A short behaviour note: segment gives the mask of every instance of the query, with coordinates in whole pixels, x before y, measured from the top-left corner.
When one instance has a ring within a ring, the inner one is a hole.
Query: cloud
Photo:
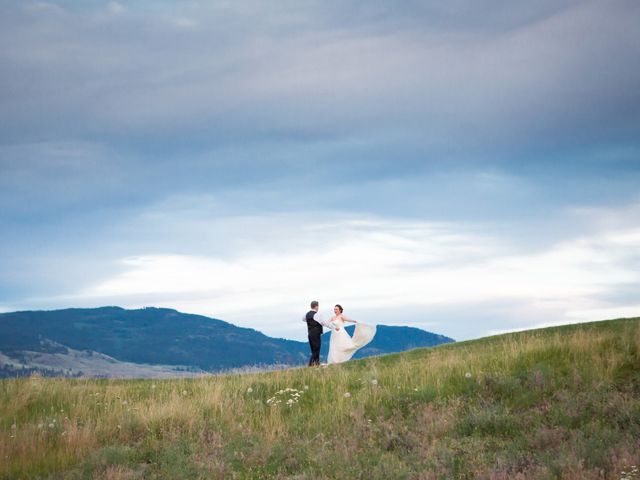
[[[637,5],[627,0],[605,3],[590,2],[541,3],[537,8],[505,6],[503,2],[485,2],[477,7],[457,5],[449,9],[430,4],[400,13],[378,5],[366,9],[356,1],[345,5],[314,3],[274,10],[253,2],[245,6],[192,4],[179,16],[166,3],[145,9],[132,7],[125,22],[111,22],[90,8],[70,7],[61,15],[54,16],[10,8],[3,25],[3,39],[16,47],[3,50],[2,92],[4,141],[28,140],[45,135],[68,137],[106,136],[129,141],[175,142],[177,136],[211,144],[300,136],[311,138],[372,138],[383,132],[401,132],[427,154],[469,157],[610,142],[637,134],[639,69],[629,67],[637,63]],[[188,18],[198,18],[199,27],[184,35],[175,33],[189,23]]]
[[[183,17],[178,17],[174,19],[174,24],[178,27],[184,29],[188,29],[186,30],[197,28],[198,24],[194,19]]]
[[[638,51],[640,4],[630,0],[606,2],[544,1],[527,4],[487,0],[480,2],[342,2],[285,2],[276,6],[259,2],[137,2],[1,2],[0,24],[0,226],[0,303],[23,308],[115,303],[128,305],[163,304],[264,326],[269,332],[289,334],[279,319],[294,315],[310,296],[337,297],[367,319],[438,326],[458,338],[509,328],[630,310],[636,305],[637,186],[640,179],[637,117],[640,113]]]
[[[601,318],[601,313],[632,313],[636,305],[633,301],[610,301],[606,296],[622,288],[640,284],[639,265],[640,229],[619,220],[612,228],[600,229],[596,218],[589,233],[548,246],[540,251],[523,251],[506,239],[462,224],[403,221],[377,217],[355,218],[343,214],[323,215],[320,220],[293,215],[214,218],[208,222],[181,214],[171,220],[166,213],[154,219],[159,224],[199,238],[203,243],[224,233],[224,237],[209,253],[194,254],[193,241],[182,246],[175,241],[164,245],[166,250],[119,259],[120,270],[73,293],[39,301],[79,305],[100,305],[113,303],[133,307],[158,304],[222,318],[276,335],[299,336],[295,321],[310,299],[320,299],[326,309],[334,302],[342,303],[359,318],[389,324],[437,325],[440,332],[463,339],[512,328]],[[625,212],[610,212],[613,217],[630,219],[637,206]],[[183,253],[170,253],[170,247]]]
[[[107,4],[107,10],[111,13],[115,15],[119,15],[125,13],[127,9],[124,5],[120,3],[115,1],[112,1]]]

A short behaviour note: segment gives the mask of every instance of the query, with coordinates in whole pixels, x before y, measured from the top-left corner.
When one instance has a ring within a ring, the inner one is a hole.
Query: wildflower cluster
[[[273,397],[269,398],[266,402],[268,405],[275,406],[281,403],[285,404],[289,407],[291,407],[298,402],[304,392],[303,390],[299,390],[292,388],[286,388],[279,391],[275,393]]]
[[[633,465],[631,465],[628,470],[629,471],[624,470],[621,472],[621,476],[620,480],[634,480],[640,478],[639,475],[639,471],[637,466]]]
[[[63,421],[59,421],[55,418],[49,419],[45,419],[41,421],[36,425],[38,429],[43,432],[48,432],[52,434],[56,434],[61,433],[61,435],[65,435],[67,431],[64,431],[65,425],[69,420],[69,418],[65,416]],[[12,427],[13,430],[13,424]]]
[[[359,378],[360,383],[363,385],[369,384],[374,387],[377,387],[379,382],[377,378],[370,379],[366,378]]]

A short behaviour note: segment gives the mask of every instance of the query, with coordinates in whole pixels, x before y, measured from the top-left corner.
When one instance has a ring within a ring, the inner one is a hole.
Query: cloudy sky
[[[212,316],[278,336],[303,340],[307,333],[299,318],[315,298],[325,313],[338,301],[353,318],[374,323],[415,326],[461,339],[538,326],[640,315],[640,3],[636,0],[515,2],[511,0],[451,1],[131,1],[0,1],[0,311],[110,305],[127,307],[162,306]]]

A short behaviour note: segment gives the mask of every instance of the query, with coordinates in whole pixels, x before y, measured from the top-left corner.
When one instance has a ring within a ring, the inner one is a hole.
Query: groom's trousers
[[[314,326],[308,328],[308,337],[311,350],[311,355],[308,366],[319,365],[320,363],[321,336],[323,331],[322,326]]]

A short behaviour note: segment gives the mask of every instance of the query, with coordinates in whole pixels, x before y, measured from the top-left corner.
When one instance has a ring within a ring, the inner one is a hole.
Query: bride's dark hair
[[[343,312],[343,308],[340,304],[336,304],[335,307],[336,307],[340,310],[341,314]]]

